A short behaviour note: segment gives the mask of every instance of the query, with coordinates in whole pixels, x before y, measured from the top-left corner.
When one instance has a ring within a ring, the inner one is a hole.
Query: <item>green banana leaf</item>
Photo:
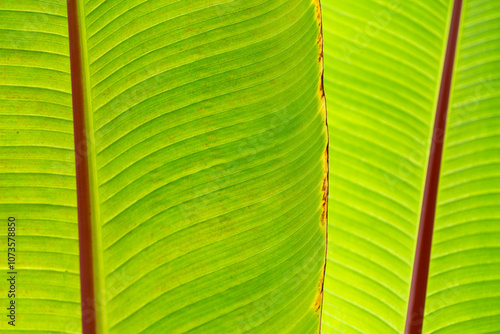
[[[273,333],[281,332],[310,333],[319,332],[326,246],[327,138],[325,101],[322,89],[322,42],[318,2],[307,0],[223,0],[76,1],[78,16],[71,19],[81,40],[69,39],[66,0],[1,0],[0,5],[0,196],[2,260],[0,264],[2,310],[10,306],[7,254],[8,219],[15,221],[16,318],[14,327],[2,316],[1,333],[81,333],[83,326],[96,320],[98,333]],[[80,278],[87,281],[89,270],[80,274],[76,184],[83,176],[76,173],[75,156],[88,158],[87,182],[90,188],[94,298],[80,300]],[[83,74],[77,80],[84,98],[83,123],[73,120],[70,45],[80,46],[82,59],[76,64]],[[87,141],[74,143],[75,131],[84,123]]]
[[[0,267],[3,280],[1,302],[7,316],[0,324],[1,333],[80,333],[94,322],[98,333],[317,333],[346,333],[402,333],[405,327],[431,142],[442,139],[433,131],[453,8],[452,0],[403,1],[399,0],[323,0],[323,24],[318,1],[286,0],[187,0],[75,1],[78,16],[68,18],[66,2],[59,0],[0,1],[0,213],[5,226],[0,232],[5,258]],[[421,310],[424,333],[488,333],[500,331],[500,6],[494,0],[464,0],[462,11],[440,175],[425,310]],[[79,241],[76,183],[89,184],[92,239]],[[329,237],[325,275],[327,174],[328,164],[325,98],[321,79],[323,56],[326,64],[324,76],[330,128],[330,188]],[[90,242],[93,274],[80,271],[79,245]],[[73,121],[73,107],[75,76],[84,98],[82,121]],[[70,45],[80,47],[82,58],[76,64],[83,76],[71,74]],[[94,297],[81,296],[81,287],[91,279]],[[81,169],[82,157],[88,160],[87,176],[74,172]],[[72,23],[77,29],[79,40],[67,33]],[[75,142],[81,128],[88,139]]]
[[[330,180],[328,253],[321,329],[323,333],[403,333],[405,327],[421,209],[434,122],[452,11],[453,1],[345,0],[322,0],[325,56],[325,83],[330,133]],[[500,2],[485,0],[464,0],[461,19],[440,177],[427,292],[423,322],[423,333],[491,333],[500,331],[500,16]]]
[[[500,331],[500,41],[500,5],[499,1],[467,0],[464,4],[452,94],[449,118],[446,133],[438,199],[424,323],[424,333],[490,333]]]
[[[71,83],[68,32],[65,1],[0,1],[0,220],[0,247],[1,251],[0,276],[1,333],[46,333],[81,332],[81,316],[79,262],[79,249],[76,202],[75,161],[73,133]],[[15,219],[15,229],[14,244],[7,238],[10,232],[8,222]],[[14,253],[15,259],[12,269],[7,261],[8,244],[10,253]],[[10,303],[15,300],[15,318],[8,318]],[[15,272],[15,289],[11,289],[8,272]]]

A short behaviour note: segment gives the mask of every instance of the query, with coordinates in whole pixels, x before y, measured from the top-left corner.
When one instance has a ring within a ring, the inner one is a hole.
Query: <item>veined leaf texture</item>
[[[364,1],[323,0],[322,4],[325,50],[325,85],[330,133],[330,182],[328,256],[325,282],[322,333],[491,333],[500,331],[500,234],[500,170],[498,166],[500,159],[500,94],[500,2],[484,0],[444,1]],[[431,249],[425,306],[408,311],[414,272],[426,181],[433,142],[443,144],[441,167],[436,176],[439,182],[431,240],[426,240]],[[452,29],[453,9],[460,5],[456,52],[451,60],[455,66],[448,78],[452,81],[446,126],[436,129],[438,103],[445,76],[447,46],[454,37]],[[414,328],[405,326],[409,319],[413,322]]]
[[[0,275],[1,333],[456,333],[492,333],[500,331],[500,5],[496,0],[312,0],[0,0],[0,218],[4,222],[0,231]],[[9,323],[9,305],[15,300],[15,326]]]
[[[175,1],[171,0],[91,1],[32,0],[0,2],[1,73],[0,80],[2,179],[1,217],[16,217],[17,314],[15,327],[8,324],[4,315],[0,324],[1,333],[142,333],[313,332],[319,330],[326,247],[327,136],[325,101],[321,81],[322,69],[319,4],[310,0],[256,1]],[[3,283],[7,277],[7,256],[1,264]],[[86,237],[78,239],[77,210],[80,214],[80,233]],[[2,310],[11,300],[2,292]],[[82,272],[79,268],[79,240],[81,247]],[[2,238],[1,250],[7,250],[6,238]]]

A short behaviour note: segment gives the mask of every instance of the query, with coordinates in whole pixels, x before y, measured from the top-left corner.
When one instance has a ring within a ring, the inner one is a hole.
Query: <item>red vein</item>
[[[446,125],[452,79],[462,6],[462,0],[455,0],[449,32],[446,53],[442,75],[435,119],[424,192],[416,250],[407,316],[405,334],[420,334],[422,330],[425,306],[431,251],[433,232],[441,164],[445,130]]]
[[[80,267],[81,300],[82,316],[82,330],[83,334],[96,334],[96,329],[93,262],[92,251],[91,204],[88,152],[85,118],[84,91],[83,82],[81,44],[81,38],[79,27],[77,0],[67,0],[70,55],[74,133],[77,191]]]

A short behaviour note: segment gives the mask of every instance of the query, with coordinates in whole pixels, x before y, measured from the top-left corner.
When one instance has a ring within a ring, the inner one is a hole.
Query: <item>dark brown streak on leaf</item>
[[[324,170],[322,189],[322,207],[321,226],[325,228],[325,252],[323,268],[320,274],[320,280],[318,288],[318,295],[315,301],[315,308],[316,312],[319,312],[319,324],[318,333],[321,333],[321,328],[323,304],[324,278],[326,273],[327,257],[328,231],[328,205],[329,183],[329,134],[327,116],[327,112],[326,97],[324,87],[324,55],[323,38],[322,15],[320,0],[314,0],[316,17],[319,28],[319,32],[317,42],[319,46],[319,50],[318,61],[320,66],[319,91],[320,100],[324,111],[326,138],[326,147],[323,154]]]

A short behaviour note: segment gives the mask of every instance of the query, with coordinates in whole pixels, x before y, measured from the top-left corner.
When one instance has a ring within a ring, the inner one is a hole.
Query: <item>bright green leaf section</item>
[[[81,323],[75,169],[71,97],[71,91],[66,2],[59,0],[5,0],[0,2],[0,219],[0,302],[1,314],[0,333],[81,333]],[[7,298],[9,289],[7,259],[7,217],[15,217],[17,230],[15,239],[16,273],[16,290],[15,299],[17,312],[15,327],[8,325],[6,311],[11,299]]]
[[[326,116],[320,78],[322,67],[319,11],[314,0],[250,1],[151,1],[93,1],[79,2],[88,118],[92,122],[89,146],[93,189],[96,275],[98,320],[100,333],[210,333],[277,332],[314,333],[318,331],[326,240]],[[15,333],[55,333],[80,332],[80,318],[74,153],[66,5],[59,1],[2,1],[0,11],[0,105],[2,194],[0,208],[6,235],[7,216],[17,218],[18,236],[16,242],[19,311]],[[2,333],[9,333],[5,320],[0,323]],[[6,278],[6,260],[0,266]],[[7,249],[4,237],[0,248]],[[2,293],[2,306],[8,302]]]
[[[322,333],[402,333],[404,329],[424,182],[444,53],[448,32],[448,18],[451,10],[450,1],[322,0],[325,53],[325,87],[328,104],[330,135],[330,179],[328,259],[325,284]]]
[[[454,78],[445,142],[437,209],[424,326],[424,333],[491,333],[500,331],[500,75],[500,5],[499,1],[475,0],[465,0],[464,4],[461,29],[457,49]]]
[[[129,1],[85,1],[84,16],[91,106],[94,132],[96,191],[99,215],[94,222],[101,236],[102,276],[95,278],[104,284],[104,301],[100,303],[99,314],[102,333],[134,333],[315,333],[319,326],[321,291],[326,242],[322,188],[326,171],[326,136],[324,100],[320,91],[320,39],[316,3],[310,0],[175,1],[171,0]]]

